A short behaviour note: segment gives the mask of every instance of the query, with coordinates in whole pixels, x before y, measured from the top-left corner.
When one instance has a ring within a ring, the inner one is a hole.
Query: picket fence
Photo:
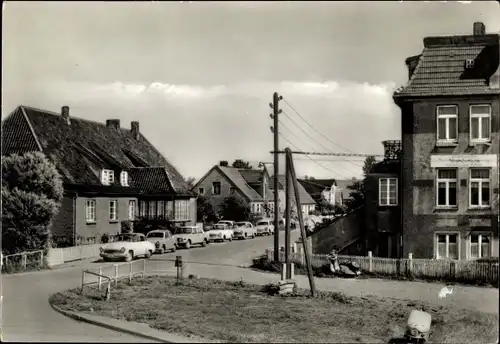
[[[47,253],[47,265],[50,267],[60,265],[69,262],[73,261],[99,257],[99,249],[103,244],[94,244],[92,245],[83,245],[70,247],[60,248],[50,248]]]
[[[349,256],[339,255],[339,260],[350,260],[358,263],[363,271],[379,275],[400,276],[411,276],[418,279],[428,279],[439,280],[462,281],[498,285],[499,273],[499,263],[494,261],[484,262],[479,262],[472,260],[459,260],[455,261],[449,260],[427,259],[413,259],[411,252],[407,258],[401,259],[374,257],[370,251],[367,256]],[[311,257],[311,266],[318,268],[327,265],[329,261],[326,254],[313,254]],[[292,247],[291,252],[292,260],[301,265],[305,265],[305,258],[303,252]],[[269,260],[273,259],[273,250],[268,249],[265,254]],[[285,262],[285,252],[280,251],[280,261]]]

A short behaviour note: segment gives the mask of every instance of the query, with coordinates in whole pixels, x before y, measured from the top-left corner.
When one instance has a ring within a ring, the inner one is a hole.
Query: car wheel
[[[231,243],[233,239],[231,235],[228,240],[229,240]]]
[[[174,244],[171,250],[172,252],[176,252],[177,248],[175,244]]]
[[[251,238],[254,239],[255,239],[256,235],[254,234],[252,234]]]
[[[208,239],[205,239],[206,244],[208,245],[210,242]]]
[[[164,254],[166,249],[165,245],[164,245],[160,248],[159,253],[160,254]]]
[[[185,248],[188,249],[191,247],[191,240],[187,240],[189,241],[185,244]]]
[[[106,262],[110,262],[110,259],[108,258],[103,258],[103,261]]]
[[[204,239],[201,244],[202,247],[205,247],[206,246],[206,242]]]
[[[126,256],[125,259],[126,262],[129,262],[133,260],[133,251],[129,251]]]
[[[151,257],[153,252],[151,251],[153,250],[148,250],[146,254],[145,253],[145,258],[148,259]]]

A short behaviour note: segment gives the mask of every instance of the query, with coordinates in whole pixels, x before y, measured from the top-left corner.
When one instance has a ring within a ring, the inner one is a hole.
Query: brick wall
[[[62,200],[61,205],[59,211],[53,220],[51,229],[54,236],[63,236],[67,237],[72,238],[73,234],[73,209],[74,209],[72,196],[64,196]]]

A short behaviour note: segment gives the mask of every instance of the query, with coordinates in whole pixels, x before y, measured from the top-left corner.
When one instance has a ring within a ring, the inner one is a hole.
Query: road
[[[2,341],[13,341],[26,342],[30,341],[45,342],[152,342],[134,336],[122,334],[96,326],[78,322],[68,318],[54,311],[48,303],[48,298],[55,292],[79,286],[81,282],[81,272],[83,268],[95,267],[103,263],[85,262],[71,268],[64,268],[23,274],[2,276],[3,307],[2,311],[3,315]],[[238,266],[250,264],[253,257],[262,254],[265,249],[273,246],[273,237],[261,237],[253,239],[221,243],[213,243],[204,248],[195,247],[189,250],[180,250],[160,256],[154,258],[174,259],[176,255],[181,255],[185,261],[195,261],[210,264],[217,264]],[[173,262],[157,260],[158,269],[173,268]],[[294,233],[292,239],[296,238],[298,233]],[[281,242],[285,241],[281,232]]]

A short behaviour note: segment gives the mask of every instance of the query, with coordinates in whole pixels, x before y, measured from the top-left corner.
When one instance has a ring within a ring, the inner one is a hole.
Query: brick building
[[[2,123],[2,156],[16,153],[21,154],[35,151],[42,152],[55,164],[63,179],[64,195],[61,208],[52,225],[52,232],[55,237],[64,238],[71,244],[99,241],[103,233],[114,234],[120,232],[120,222],[124,220],[135,220],[138,215],[149,217],[165,216],[172,221],[196,223],[196,198],[190,191],[183,177],[139,131],[139,122],[131,122],[131,129],[120,128],[120,121],[116,119],[107,119],[106,124],[72,117],[67,106],[62,107],[61,114],[19,105]]]
[[[473,23],[473,34],[425,38],[422,54],[406,59],[410,80],[395,92],[393,98],[401,110],[403,159],[402,164],[401,204],[403,223],[403,234],[399,244],[399,252],[406,256],[410,252],[417,258],[475,259],[479,257],[498,256],[499,208],[500,82],[500,61],[499,34],[486,34],[483,23]]]

